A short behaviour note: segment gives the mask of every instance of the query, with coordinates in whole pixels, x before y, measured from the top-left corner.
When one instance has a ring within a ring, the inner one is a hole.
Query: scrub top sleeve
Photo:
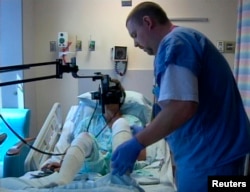
[[[158,101],[169,100],[169,99],[176,100],[189,101],[193,101],[197,102],[199,101],[198,96],[198,81],[196,76],[188,69],[187,68],[172,64],[171,65],[170,63],[161,77],[161,83],[159,96]]]

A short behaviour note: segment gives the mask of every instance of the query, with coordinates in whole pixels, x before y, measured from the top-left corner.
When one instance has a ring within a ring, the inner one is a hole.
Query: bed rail
[[[49,153],[53,152],[54,147],[60,136],[61,130],[62,130],[63,122],[61,111],[61,105],[58,103],[54,103],[49,114],[46,119],[41,129],[41,130],[35,140],[33,146],[34,147],[42,151]],[[29,171],[38,170],[43,162],[47,160],[50,156],[36,151],[32,149],[31,149],[26,158],[24,163],[24,167],[25,171]]]

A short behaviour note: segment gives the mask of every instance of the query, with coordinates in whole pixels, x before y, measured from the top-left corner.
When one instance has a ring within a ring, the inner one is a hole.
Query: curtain
[[[245,108],[249,118],[250,118],[250,0],[239,0],[238,3],[237,29],[236,40],[235,61],[234,69],[234,73],[243,101]]]

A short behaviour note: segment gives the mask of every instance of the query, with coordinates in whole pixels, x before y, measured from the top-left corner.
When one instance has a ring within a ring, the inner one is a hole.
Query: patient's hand
[[[105,114],[104,114],[106,121],[107,122],[109,127],[111,128],[113,124],[116,120],[122,116],[120,110],[119,104],[108,104],[106,105],[105,106]]]
[[[56,172],[54,171],[59,172],[61,165],[60,163],[56,162],[52,162],[47,164],[46,164],[40,169],[42,170],[47,169],[51,169],[49,170]]]
[[[137,159],[139,161],[145,161],[146,159],[146,149],[145,149],[141,150],[141,151],[138,156]]]

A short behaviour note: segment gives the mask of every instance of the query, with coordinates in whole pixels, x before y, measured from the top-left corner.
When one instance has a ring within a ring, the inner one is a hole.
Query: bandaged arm
[[[113,151],[122,143],[133,137],[132,136],[129,123],[128,124],[127,120],[121,117],[122,118],[119,118],[113,123],[112,128],[112,139],[113,137],[112,147]]]

